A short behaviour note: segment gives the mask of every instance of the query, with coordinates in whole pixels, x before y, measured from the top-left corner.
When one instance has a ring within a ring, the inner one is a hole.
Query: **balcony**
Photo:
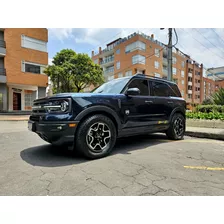
[[[168,70],[163,68],[163,74],[167,76],[168,74]]]
[[[0,40],[0,56],[3,56],[1,55],[5,56],[6,54],[6,48],[5,41],[4,40]]]
[[[192,90],[188,90],[188,94],[192,94]]]
[[[6,83],[6,70],[4,68],[0,68],[0,83]]]
[[[188,73],[188,77],[192,77],[192,73]]]
[[[168,63],[168,62],[167,58],[163,58],[163,65],[167,65]]]
[[[112,69],[108,69],[104,71],[104,75],[107,76],[105,75],[110,75],[114,73],[114,68]]]
[[[106,48],[101,51],[101,56],[105,56],[104,57],[114,54],[114,52],[113,48]]]
[[[114,61],[114,57],[110,57],[112,58],[107,58],[100,62],[100,65],[108,66],[113,65]]]
[[[192,86],[192,82],[189,81],[188,84],[190,86]]]

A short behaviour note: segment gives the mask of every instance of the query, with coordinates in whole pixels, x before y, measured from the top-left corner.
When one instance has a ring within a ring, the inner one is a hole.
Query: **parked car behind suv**
[[[180,92],[176,84],[162,79],[149,77],[138,74],[134,76],[115,79],[104,84],[97,88],[92,93],[63,93],[40,99],[35,100],[33,106],[32,113],[28,122],[29,130],[38,134],[44,140],[54,145],[65,145],[74,147],[74,150],[78,150],[83,153],[86,157],[93,159],[103,157],[109,154],[113,148],[117,138],[148,133],[165,132],[169,139],[178,140],[183,139],[185,131],[185,120],[186,102],[181,96]]]

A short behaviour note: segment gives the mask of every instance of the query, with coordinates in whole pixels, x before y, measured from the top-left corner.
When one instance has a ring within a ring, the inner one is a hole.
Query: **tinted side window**
[[[173,91],[170,91],[174,93],[171,93],[171,96],[177,97],[181,97],[181,94],[178,87],[176,87],[178,86],[174,84],[170,84],[170,86]]]
[[[147,80],[135,79],[128,85],[128,88],[138,88],[140,91],[140,95],[144,96],[148,96],[149,94],[148,82]]]
[[[166,84],[161,82],[151,82],[151,95],[153,96],[168,97],[171,95],[171,91],[170,87]]]

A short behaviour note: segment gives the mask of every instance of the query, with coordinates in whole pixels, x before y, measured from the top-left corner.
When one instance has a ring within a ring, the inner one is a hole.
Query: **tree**
[[[71,58],[70,65],[71,65],[70,69],[74,75],[74,83],[77,90],[77,92],[79,92],[85,88],[91,85],[95,85],[102,84],[104,81],[101,67],[93,62],[87,54],[77,54],[77,55]]]
[[[52,61],[53,65],[48,66],[44,72],[50,77],[53,84],[53,93],[68,92],[79,92],[92,84],[95,85],[102,84],[104,81],[102,73],[102,70],[99,65],[95,64],[90,57],[86,54],[78,54],[72,50],[68,49],[64,49],[56,54]]]
[[[216,105],[224,105],[224,88],[220,88],[217,92],[214,93],[212,97],[213,101]]]

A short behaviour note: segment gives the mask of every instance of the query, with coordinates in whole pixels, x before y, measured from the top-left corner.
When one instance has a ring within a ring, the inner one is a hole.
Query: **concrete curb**
[[[12,116],[0,116],[0,121],[28,121],[29,120],[29,116],[25,116],[21,117],[20,115],[20,117]]]
[[[201,138],[206,138],[220,140],[224,140],[224,134],[214,133],[208,133],[197,131],[198,132],[190,131],[186,131],[185,134],[187,136]]]

